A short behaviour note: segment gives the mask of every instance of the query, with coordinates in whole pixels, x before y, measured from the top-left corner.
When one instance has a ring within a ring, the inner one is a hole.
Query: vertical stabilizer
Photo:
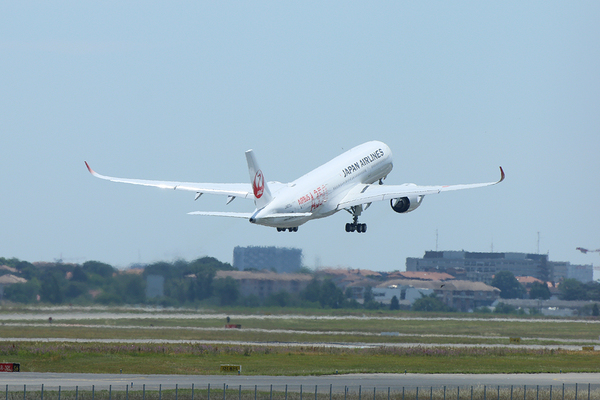
[[[270,203],[272,199],[271,193],[269,189],[263,173],[259,167],[253,152],[251,149],[245,152],[247,160],[250,179],[254,194],[256,207],[260,209]]]

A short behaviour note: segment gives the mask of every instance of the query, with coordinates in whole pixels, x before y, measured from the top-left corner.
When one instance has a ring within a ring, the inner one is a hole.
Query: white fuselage
[[[386,144],[378,141],[371,141],[355,147],[288,184],[277,188],[272,188],[273,201],[261,209],[256,210],[250,221],[257,224],[283,228],[301,225],[312,219],[321,218],[331,215],[339,210],[338,205],[348,192],[358,184],[371,184],[386,177],[392,169],[392,152]],[[285,213],[286,217],[261,219],[261,216],[273,215],[277,213]],[[288,216],[292,213],[303,213],[300,217]]]

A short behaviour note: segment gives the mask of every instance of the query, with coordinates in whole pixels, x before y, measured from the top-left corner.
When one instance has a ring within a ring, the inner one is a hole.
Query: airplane
[[[584,254],[587,254],[589,252],[596,252],[600,253],[600,249],[592,250],[590,250],[585,248],[579,247],[577,247],[576,250],[578,250]]]
[[[90,173],[95,177],[109,181],[162,188],[195,192],[195,200],[205,193],[228,196],[227,205],[237,197],[255,200],[255,210],[249,213],[237,212],[216,212],[198,211],[187,213],[193,215],[230,217],[247,219],[250,223],[276,228],[280,231],[297,232],[299,226],[311,220],[330,216],[344,209],[352,215],[352,222],[345,225],[345,231],[363,233],[367,231],[367,224],[358,222],[359,217],[373,202],[390,200],[391,209],[400,214],[411,212],[418,208],[422,203],[424,196],[449,191],[489,186],[502,182],[505,178],[505,173],[500,166],[501,177],[498,181],[485,183],[433,186],[419,186],[413,183],[397,185],[384,185],[383,181],[393,169],[391,149],[381,141],[368,141],[349,150],[293,181],[288,183],[266,181],[265,176],[258,164],[253,149],[245,152],[249,173],[250,183],[199,183],[118,178],[98,174],[85,162]]]

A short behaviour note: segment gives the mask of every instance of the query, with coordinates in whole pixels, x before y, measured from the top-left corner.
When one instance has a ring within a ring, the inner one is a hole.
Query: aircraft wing
[[[156,187],[165,189],[169,189],[191,191],[201,194],[205,193],[214,194],[227,195],[233,197],[254,198],[253,190],[250,183],[197,183],[187,182],[165,181],[146,180],[110,177],[98,173],[91,169],[87,162],[85,163],[88,169],[91,174],[98,178],[114,182],[126,183],[138,185]]]
[[[501,176],[499,180],[495,182],[438,186],[421,186],[413,184],[391,185],[365,184],[356,185],[338,204],[337,208],[341,209],[368,203],[411,196],[423,196],[448,191],[467,189],[489,186],[497,184],[503,181],[505,177],[502,167],[500,167]]]

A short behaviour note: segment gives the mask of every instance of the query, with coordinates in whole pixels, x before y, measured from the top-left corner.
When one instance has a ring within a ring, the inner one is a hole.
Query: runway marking
[[[217,332],[225,331],[230,332],[230,330],[225,328],[209,327],[192,327],[170,326],[144,326],[130,325],[124,326],[81,324],[42,323],[3,323],[2,326],[15,327],[56,327],[71,328],[75,327],[82,328],[93,328],[129,330],[137,329],[144,330],[179,330]],[[363,336],[382,336],[381,333],[377,333],[360,331],[318,331],[274,329],[250,328],[245,328],[237,332],[273,333],[318,335]],[[510,336],[492,336],[470,335],[432,334],[416,334],[398,333],[395,337],[414,337],[447,338],[484,339],[495,340],[508,340]],[[593,343],[600,346],[600,341],[596,340],[557,338],[527,337],[521,337],[522,340],[549,341],[571,343]],[[0,337],[0,341],[5,340]]]

